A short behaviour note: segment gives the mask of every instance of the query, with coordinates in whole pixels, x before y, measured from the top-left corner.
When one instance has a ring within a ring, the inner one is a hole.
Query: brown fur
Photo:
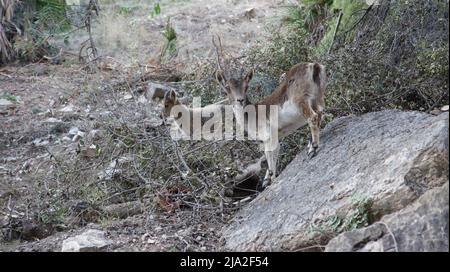
[[[313,63],[312,81],[308,79],[309,75],[308,70],[310,64],[306,63],[300,63],[293,66],[288,72],[282,83],[277,87],[273,93],[254,104],[257,105],[278,105],[282,106],[290,97],[302,108],[303,114],[308,118],[314,116],[314,112],[320,111],[320,108],[324,109],[324,96],[323,87],[321,86],[323,79],[320,78],[321,74],[321,66],[317,63]]]

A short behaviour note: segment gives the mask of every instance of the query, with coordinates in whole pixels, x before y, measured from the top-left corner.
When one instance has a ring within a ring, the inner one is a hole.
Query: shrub
[[[276,82],[278,77],[295,63],[303,61],[318,61],[326,66],[328,77],[327,95],[326,100],[328,113],[337,116],[395,108],[409,110],[429,110],[448,103],[448,23],[448,2],[435,0],[425,1],[380,1],[380,5],[368,6],[362,1],[330,1],[308,0],[288,8],[281,29],[273,29],[269,41],[256,47],[249,53],[251,63],[265,63],[261,70],[264,76],[271,78],[268,82]],[[339,12],[342,12],[341,22],[335,37],[334,32]],[[269,94],[273,89],[272,84],[263,93]],[[334,39],[333,51],[328,52]]]

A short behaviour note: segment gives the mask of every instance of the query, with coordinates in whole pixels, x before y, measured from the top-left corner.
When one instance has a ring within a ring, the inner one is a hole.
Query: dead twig
[[[340,10],[339,16],[337,21],[336,26],[334,30],[332,41],[328,50],[328,54],[330,54],[334,44],[336,37],[336,35],[338,31],[341,21],[343,14],[342,10],[341,12]]]
[[[375,223],[380,224],[384,226],[390,235],[393,240],[396,253],[397,252],[399,252],[397,241],[395,236],[389,227],[385,222],[380,221]]]

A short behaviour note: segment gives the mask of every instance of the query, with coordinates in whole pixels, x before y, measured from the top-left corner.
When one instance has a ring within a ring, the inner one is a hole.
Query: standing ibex
[[[243,107],[250,105],[256,108],[255,112],[259,112],[258,107],[265,106],[263,107],[277,106],[278,123],[276,127],[271,125],[267,126],[269,130],[270,135],[277,133],[279,138],[285,137],[297,129],[308,124],[311,131],[311,138],[309,145],[308,156],[313,157],[316,153],[319,146],[319,131],[322,114],[324,107],[324,96],[326,81],[325,67],[317,63],[300,63],[295,65],[287,72],[286,76],[278,87],[274,90],[272,94],[253,104],[248,100],[247,93],[249,83],[253,75],[253,69],[245,74],[242,69],[240,74],[234,75],[222,67],[220,53],[218,47],[213,38],[213,43],[216,49],[218,68],[216,75],[217,80],[222,90],[224,90],[230,102],[233,106],[235,117],[243,117]],[[272,180],[276,175],[276,168],[279,149],[279,144],[277,140],[275,148],[269,148],[270,143],[266,139],[263,142],[265,146],[265,154],[268,164],[268,169],[265,176],[263,187],[271,184]],[[246,122],[256,122],[256,120],[250,120],[251,116],[246,118],[236,118],[239,125],[245,127]],[[266,112],[269,115],[273,112]],[[220,45],[220,51],[222,51],[221,44]]]

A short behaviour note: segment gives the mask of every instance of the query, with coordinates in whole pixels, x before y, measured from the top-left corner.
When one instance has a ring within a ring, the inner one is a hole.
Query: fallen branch
[[[101,208],[102,212],[103,212],[108,216],[119,218],[123,219],[131,216],[139,214],[144,212],[145,208],[145,205],[139,201],[130,201],[132,202],[127,202],[123,203],[110,205],[105,207]]]

